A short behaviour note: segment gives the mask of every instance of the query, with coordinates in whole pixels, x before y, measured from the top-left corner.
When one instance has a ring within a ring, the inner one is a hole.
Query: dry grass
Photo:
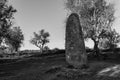
[[[23,61],[18,62],[13,64],[4,65],[0,65],[0,80],[120,80],[120,78],[118,77],[101,76],[97,76],[97,73],[105,68],[112,66],[114,66],[116,63],[111,62],[107,61],[108,62],[104,61],[90,61],[89,63],[90,67],[86,70],[82,71],[77,70],[73,70],[66,68],[66,63],[65,58],[61,57],[62,58],[55,57],[57,58],[46,58],[42,59],[37,58],[27,59]]]

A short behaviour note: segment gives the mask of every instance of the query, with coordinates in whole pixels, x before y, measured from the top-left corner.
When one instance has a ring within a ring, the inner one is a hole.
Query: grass
[[[57,73],[55,74],[57,74],[55,78],[53,79],[58,80],[60,80],[60,78],[64,78],[66,80],[105,80],[103,79],[107,80],[107,78],[111,78],[109,80],[113,80],[113,78],[108,77],[110,76],[100,76],[96,75],[98,72],[107,67],[114,65],[113,63],[107,63],[109,62],[105,63],[107,62],[101,62],[93,61],[95,62],[90,62],[89,66],[90,64],[90,68],[89,68],[86,70],[72,70],[66,69],[61,71]],[[119,77],[118,79],[120,79]]]
[[[0,67],[0,80],[120,80],[120,78],[119,77],[115,77],[105,76],[104,75],[100,76],[97,75],[99,72],[106,68],[108,68],[112,66],[119,65],[119,62],[107,60],[105,61],[100,61],[94,60],[96,61],[89,60],[89,63],[90,67],[86,70],[83,71],[79,70],[73,70],[69,69],[65,66],[67,66],[66,60],[65,62],[65,57],[55,57],[43,58],[39,58],[31,57],[33,58],[29,58],[16,62],[17,63],[5,64],[1,64]]]

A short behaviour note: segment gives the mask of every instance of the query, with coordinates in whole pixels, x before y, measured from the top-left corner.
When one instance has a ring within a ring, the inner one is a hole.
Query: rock
[[[66,56],[66,60],[69,64],[74,66],[76,68],[81,68],[82,66],[87,64],[87,56],[85,48],[84,40],[81,26],[80,24],[79,15],[75,13],[72,13],[68,18],[66,26],[66,37],[65,42]]]

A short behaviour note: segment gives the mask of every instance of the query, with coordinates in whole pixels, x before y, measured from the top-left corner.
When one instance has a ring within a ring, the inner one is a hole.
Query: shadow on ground
[[[65,57],[61,56],[57,57],[41,58],[37,57],[39,58],[34,57],[25,59],[15,63],[8,64],[4,64],[0,65],[0,80],[120,80],[120,77],[114,77],[117,75],[119,76],[120,68],[120,64],[118,62],[116,63],[113,61],[101,61],[89,60],[88,64],[89,62],[90,67],[84,71],[74,70],[73,70],[66,68],[67,64],[65,60]],[[110,76],[111,75],[113,76]]]

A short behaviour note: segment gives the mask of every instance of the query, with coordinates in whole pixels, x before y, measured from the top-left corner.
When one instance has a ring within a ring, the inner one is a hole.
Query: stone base
[[[74,69],[88,69],[89,67],[89,65],[87,64],[82,64],[81,66],[77,67],[74,66],[70,64],[68,64],[67,68]]]

